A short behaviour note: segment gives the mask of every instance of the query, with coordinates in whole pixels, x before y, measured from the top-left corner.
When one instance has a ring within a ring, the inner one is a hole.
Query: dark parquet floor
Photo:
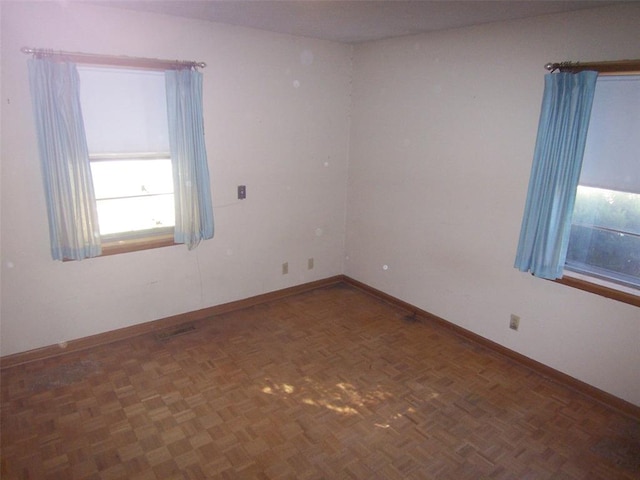
[[[2,370],[1,479],[390,479],[513,480],[640,479],[640,421],[621,414],[424,320],[410,321],[404,312],[347,285],[320,289],[227,314],[158,334],[149,335]]]

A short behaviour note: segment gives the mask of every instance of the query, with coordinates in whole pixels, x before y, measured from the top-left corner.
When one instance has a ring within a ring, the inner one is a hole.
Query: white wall
[[[1,355],[7,355],[256,295],[343,273],[345,214],[352,47],[339,44],[177,18],[62,2],[1,2],[2,13],[2,256]],[[204,61],[209,65],[204,70],[205,130],[213,192],[216,235],[193,251],[177,246],[69,263],[51,261],[46,213],[27,78],[27,57],[18,50],[24,46],[133,56]],[[235,192],[238,184],[247,184],[247,200],[237,201]],[[289,274],[283,277],[280,264],[289,262]],[[314,270],[306,270],[309,256],[315,258]]]
[[[513,266],[534,147],[543,86],[544,65],[551,61],[589,61],[640,58],[640,4],[635,4],[475,27],[359,45],[354,50],[354,86],[348,191],[347,252],[346,274],[516,351],[640,406],[640,309],[518,272]],[[510,312],[522,316],[518,333],[508,328]]]

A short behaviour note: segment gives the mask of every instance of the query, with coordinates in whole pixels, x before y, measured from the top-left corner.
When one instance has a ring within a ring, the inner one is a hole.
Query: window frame
[[[170,233],[155,234],[136,238],[107,241],[102,241],[102,253],[98,257],[139,251],[178,245],[174,240],[173,228]]]
[[[175,226],[116,233],[112,234],[100,235],[102,253],[95,258],[113,255],[178,245],[174,240]],[[124,157],[133,159],[163,158],[171,158],[171,152],[137,152],[132,154],[112,153],[89,153],[89,163],[121,159],[119,158]],[[163,69],[133,63],[124,65],[119,62],[112,64],[101,64],[88,62],[83,65],[108,69],[110,68],[135,71],[163,71]],[[94,199],[96,207],[99,199]]]
[[[608,298],[635,306],[640,308],[640,295],[634,294],[622,289],[618,285],[608,284],[610,282],[597,282],[595,277],[581,275],[576,272],[565,271],[562,278],[553,281],[560,284],[592,293]]]
[[[553,281],[557,283],[635,306],[640,308],[640,291],[634,288],[621,285],[586,274],[573,271],[567,268],[565,263],[562,277]],[[546,67],[550,70],[559,70],[563,72],[571,72],[575,73],[586,70],[597,70],[599,76],[622,75],[640,75],[640,59],[636,60],[625,60],[609,62],[578,63],[574,64],[569,63],[551,64]]]

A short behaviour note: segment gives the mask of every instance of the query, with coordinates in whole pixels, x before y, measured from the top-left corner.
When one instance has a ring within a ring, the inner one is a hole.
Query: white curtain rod
[[[136,57],[94,54],[78,52],[73,52],[57,51],[46,49],[23,47],[20,52],[27,54],[32,54],[35,58],[48,57],[54,57],[64,59],[78,63],[84,63],[98,65],[133,67],[159,70],[164,70],[188,68],[205,68],[207,64],[203,62],[170,60],[166,60]]]

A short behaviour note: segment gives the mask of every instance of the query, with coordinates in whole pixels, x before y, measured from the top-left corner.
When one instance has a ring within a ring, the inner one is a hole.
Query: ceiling
[[[97,0],[93,3],[120,8],[205,20],[281,33],[304,36],[346,43],[355,43],[453,28],[602,6],[617,2],[598,0],[579,1],[565,0],[466,0],[411,1],[397,0],[343,0],[337,1],[323,0],[140,0]]]

